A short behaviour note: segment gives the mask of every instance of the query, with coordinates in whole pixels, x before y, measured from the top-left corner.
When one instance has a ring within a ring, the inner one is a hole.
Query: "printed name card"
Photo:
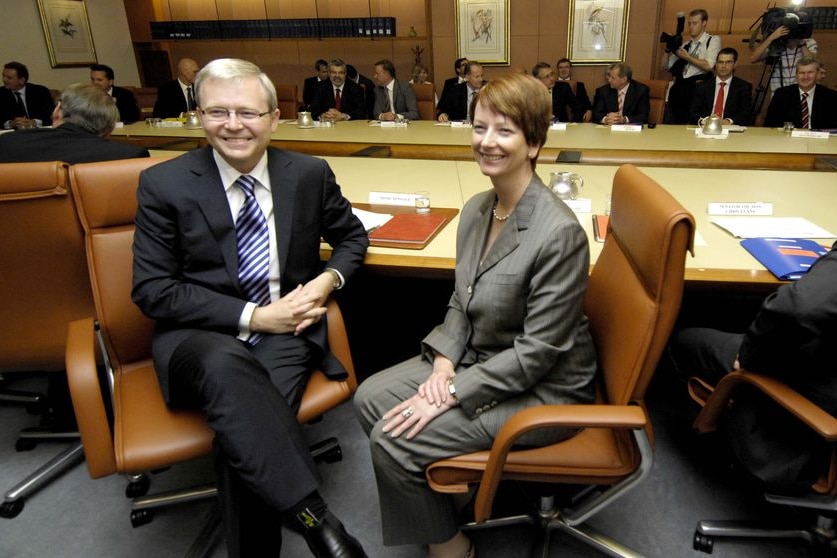
[[[451,121],[449,125],[453,128],[469,128],[471,127],[471,123],[466,121]]]
[[[555,122],[550,125],[549,129],[551,130],[560,131],[566,131],[567,127],[567,123],[565,122]]]
[[[570,199],[568,200],[564,200],[565,204],[575,213],[592,213],[592,203],[590,198],[578,198],[574,200]]]
[[[643,128],[641,124],[615,124],[610,127],[611,131],[630,132],[641,132]]]
[[[773,204],[770,202],[709,202],[707,213],[710,215],[751,215],[768,216],[773,215]]]
[[[794,129],[791,133],[791,137],[796,138],[828,139],[831,135],[827,132],[823,131],[808,130],[802,129]]]
[[[368,204],[394,205],[399,206],[407,206],[414,207],[417,194],[409,193],[385,192],[370,191]]]
[[[408,127],[408,123],[405,121],[380,121],[380,128],[404,128]]]

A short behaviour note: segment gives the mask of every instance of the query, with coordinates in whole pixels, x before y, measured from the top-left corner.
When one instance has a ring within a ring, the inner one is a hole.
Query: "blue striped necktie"
[[[269,237],[267,221],[254,195],[255,179],[248,175],[242,175],[237,179],[235,184],[242,190],[245,196],[245,204],[241,207],[236,224],[236,230],[239,267],[239,280],[242,292],[247,300],[259,306],[267,305],[270,301],[269,280]],[[248,340],[249,345],[255,345],[262,338],[262,334],[252,333]]]

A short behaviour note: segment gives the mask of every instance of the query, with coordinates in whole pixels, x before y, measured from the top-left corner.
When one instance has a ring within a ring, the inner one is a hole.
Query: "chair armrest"
[[[602,428],[638,430],[646,427],[648,419],[643,408],[635,405],[612,405],[593,404],[589,405],[545,405],[528,408],[518,412],[509,419],[500,430],[492,445],[477,495],[475,505],[475,510],[490,510],[508,455],[516,440],[525,434],[538,429],[555,427],[576,428]]]
[[[87,318],[69,323],[65,357],[66,371],[73,406],[84,450],[88,470],[91,478],[98,478],[116,473],[116,463],[112,435],[97,369],[95,327],[93,318]]]
[[[736,388],[744,384],[753,386],[796,417],[828,442],[837,441],[837,419],[809,400],[779,380],[771,377],[747,371],[736,371],[728,374],[722,378],[696,419],[694,425],[695,429],[700,432],[710,432],[715,430],[720,416],[727,406]]]
[[[326,315],[328,332],[327,330],[329,347],[333,355],[342,363],[348,374],[348,378],[345,380],[351,393],[357,390],[357,382],[352,357],[342,313],[337,302],[331,298],[326,301],[327,314]]]

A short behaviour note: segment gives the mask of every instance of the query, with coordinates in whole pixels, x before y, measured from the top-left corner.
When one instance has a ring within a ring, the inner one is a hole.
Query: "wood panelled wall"
[[[374,62],[381,58],[392,58],[400,76],[408,80],[414,57],[410,49],[423,48],[422,61],[431,68],[431,77],[438,83],[452,75],[452,62],[457,57],[455,9],[456,0],[124,0],[133,42],[147,48],[169,50],[172,65],[181,57],[190,56],[203,63],[214,58],[231,56],[249,59],[260,65],[277,83],[299,83],[313,73],[312,64],[318,58],[341,57],[371,77]],[[758,82],[763,65],[749,65],[749,46],[741,41],[749,36],[748,28],[765,9],[763,1],[748,0],[708,0],[696,3],[692,0],[630,0],[625,60],[632,66],[636,79],[665,79],[669,76],[662,68],[665,53],[657,40],[661,31],[674,32],[677,11],[687,12],[700,5],[710,13],[708,31],[721,36],[723,46],[733,46],[740,51],[739,75],[753,82]],[[148,22],[155,20],[210,20],[214,19],[371,17],[390,16],[397,18],[397,37],[393,39],[349,39],[250,41],[205,41],[151,42]],[[553,64],[567,53],[569,2],[550,0],[510,0],[510,68],[529,68],[541,60]],[[820,47],[820,57],[833,70],[828,85],[837,82],[837,31],[814,33]],[[603,83],[603,66],[576,66],[575,77],[588,83],[588,91]],[[508,71],[509,67],[488,67],[487,77]],[[834,5],[834,0],[808,0],[808,6]],[[412,25],[418,37],[407,37]]]

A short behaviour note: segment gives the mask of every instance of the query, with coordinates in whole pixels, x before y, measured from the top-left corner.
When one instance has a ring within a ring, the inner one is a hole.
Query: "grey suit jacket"
[[[393,83],[393,112],[401,115],[410,120],[415,120],[419,119],[419,115],[416,97],[412,87],[406,82],[394,78]],[[386,93],[384,87],[378,86],[375,89],[375,102],[373,110],[373,117],[376,118],[383,112],[386,105]]]
[[[144,171],[140,177],[134,246],[134,270],[132,299],[145,314],[157,322],[153,344],[154,361],[164,395],[168,398],[168,363],[176,347],[196,329],[238,335],[238,321],[246,303],[239,286],[236,235],[227,197],[210,146],[193,151]],[[368,237],[361,223],[351,212],[351,206],[343,196],[327,163],[317,158],[268,148],[268,170],[271,176],[282,295],[314,278],[324,268],[320,259],[320,238],[334,247],[328,265],[341,273],[347,281],[361,265],[368,245]],[[321,321],[305,330],[305,335],[312,343],[325,351],[327,347],[325,323]],[[326,351],[322,365],[323,371],[334,377],[345,375],[345,369]]]
[[[472,419],[501,402],[524,392],[533,393],[543,403],[584,403],[593,401],[596,354],[582,307],[588,276],[589,253],[586,235],[572,211],[535,176],[483,261],[480,257],[491,221],[495,195],[493,190],[479,194],[468,201],[463,209],[457,234],[457,257],[454,289],[444,323],[433,330],[422,342],[426,358],[438,352],[451,359],[457,367],[455,386],[463,409]]]

